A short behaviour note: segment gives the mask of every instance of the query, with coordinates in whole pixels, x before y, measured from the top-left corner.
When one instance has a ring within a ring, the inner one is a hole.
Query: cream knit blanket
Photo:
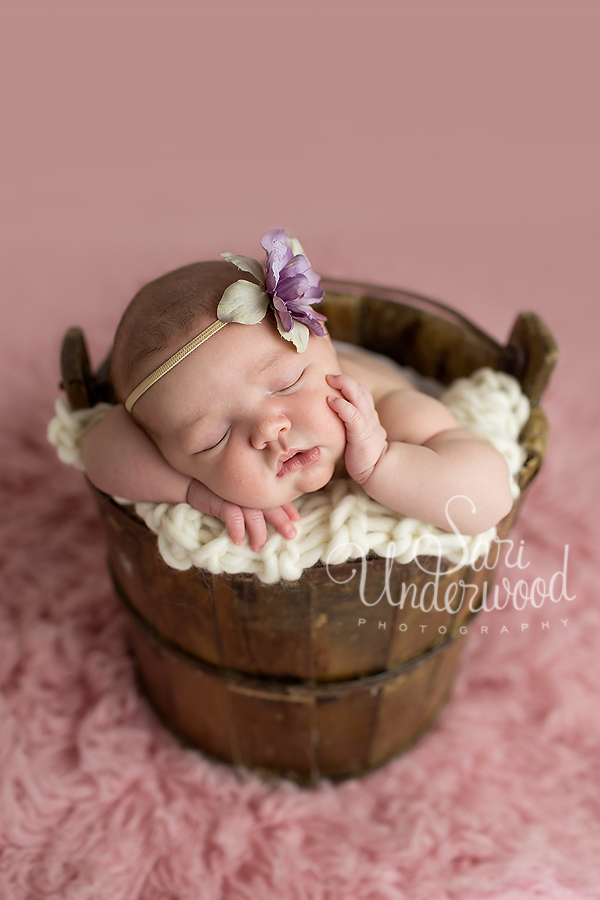
[[[176,504],[138,502],[134,504],[135,512],[157,536],[159,552],[167,564],[176,569],[201,568],[215,574],[253,573],[264,583],[298,580],[304,570],[319,562],[331,565],[363,557],[371,552],[404,564],[423,554],[443,556],[453,562],[472,562],[487,550],[495,535],[495,528],[475,537],[449,534],[433,526],[396,514],[370,498],[359,485],[348,479],[334,479],[320,491],[302,496],[295,502],[302,518],[296,523],[297,537],[289,542],[269,526],[269,537],[261,553],[252,552],[246,539],[242,546],[234,545],[221,521],[201,513],[184,503]],[[439,397],[451,410],[460,424],[491,443],[506,458],[514,498],[520,493],[515,478],[524,461],[524,452],[518,441],[519,435],[529,416],[529,402],[515,378],[485,367],[453,384]],[[111,408],[102,403],[90,409],[73,411],[61,396],[56,402],[56,414],[48,426],[48,438],[64,463],[83,469],[81,449],[83,437]]]

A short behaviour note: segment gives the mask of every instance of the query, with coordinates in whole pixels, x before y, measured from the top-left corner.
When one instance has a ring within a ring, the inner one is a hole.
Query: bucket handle
[[[515,320],[507,346],[511,372],[520,382],[533,407],[537,405],[547,387],[558,358],[558,349],[555,339],[539,315],[532,312],[520,312]]]

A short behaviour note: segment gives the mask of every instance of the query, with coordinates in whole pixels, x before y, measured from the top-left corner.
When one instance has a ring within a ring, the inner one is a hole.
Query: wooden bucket
[[[132,646],[145,692],[165,724],[186,741],[221,760],[302,781],[356,775],[375,767],[410,744],[429,726],[450,695],[469,622],[494,574],[494,564],[455,567],[447,560],[426,556],[404,565],[377,558],[331,566],[315,565],[296,582],[265,585],[253,575],[213,575],[197,569],[180,571],[169,568],[158,554],[155,536],[133,512],[92,487],[106,529],[109,565],[115,588],[130,615]],[[323,280],[326,293],[322,305],[332,336],[386,355],[445,385],[485,365],[515,375],[533,404],[521,437],[527,456],[518,477],[521,493],[510,514],[498,526],[499,538],[506,538],[522,503],[523,493],[542,464],[547,438],[547,420],[538,405],[557,358],[556,344],[537,314],[523,313],[517,317],[507,346],[500,345],[459,314],[437,302],[398,290]],[[106,365],[92,375],[81,330],[70,329],[62,346],[63,385],[74,409],[113,399]],[[435,571],[438,597],[444,598],[453,583],[473,585],[469,599],[456,590],[454,604],[415,607],[401,599],[428,589]]]

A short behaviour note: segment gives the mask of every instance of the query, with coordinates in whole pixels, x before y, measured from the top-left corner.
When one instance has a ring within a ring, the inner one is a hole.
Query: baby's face
[[[329,338],[311,334],[306,352],[300,353],[278,334],[272,322],[264,321],[256,325],[228,324],[165,375],[137,403],[135,413],[169,463],[181,473],[194,477],[219,496],[238,505],[264,509],[279,506],[324,486],[332,477],[336,463],[342,458],[346,442],[344,425],[327,403],[327,397],[337,393],[326,383],[326,375],[341,372],[337,357]]]

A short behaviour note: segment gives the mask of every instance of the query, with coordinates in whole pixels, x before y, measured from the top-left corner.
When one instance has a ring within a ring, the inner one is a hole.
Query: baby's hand
[[[241,507],[224,500],[194,478],[188,488],[186,500],[191,506],[206,514],[211,515],[223,521],[234,543],[239,546],[243,541],[247,529],[252,550],[258,552],[265,544],[267,537],[266,522],[270,524],[287,539],[292,539],[297,535],[293,522],[299,520],[300,516],[292,502],[279,507],[264,510]]]
[[[349,375],[327,375],[327,382],[343,396],[329,396],[328,401],[329,405],[338,415],[345,425],[347,442],[345,454],[345,463],[348,474],[359,484],[364,484],[371,475],[376,464],[387,448],[387,434],[380,422],[371,393],[365,386],[358,383]]]

